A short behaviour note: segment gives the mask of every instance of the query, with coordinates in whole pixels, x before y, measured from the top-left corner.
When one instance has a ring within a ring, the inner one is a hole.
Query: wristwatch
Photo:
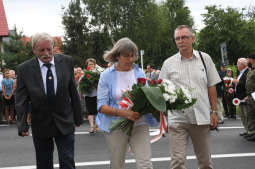
[[[218,117],[218,112],[215,110],[211,110],[210,113],[211,115],[213,113],[217,115]]]

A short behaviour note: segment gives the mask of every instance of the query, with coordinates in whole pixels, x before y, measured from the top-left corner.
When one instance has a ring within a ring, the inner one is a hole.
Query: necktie
[[[54,79],[53,74],[50,68],[52,64],[50,63],[45,64],[43,65],[46,66],[48,68],[46,76],[46,90],[48,99],[50,103],[53,103],[55,94],[54,85]]]

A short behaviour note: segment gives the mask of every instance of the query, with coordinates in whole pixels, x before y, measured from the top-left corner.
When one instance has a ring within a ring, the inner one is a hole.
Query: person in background
[[[247,127],[248,133],[245,137],[246,140],[251,141],[255,141],[255,84],[255,55],[254,53],[247,56],[248,60],[248,64],[249,62],[251,66],[251,70],[248,72],[247,77],[246,83],[247,107],[247,119],[248,119],[247,123]]]
[[[153,80],[158,80],[159,75],[154,68],[155,67],[151,64],[148,64],[147,67],[147,73],[148,71],[147,75],[147,79],[149,82],[149,83]]]
[[[120,108],[120,102],[122,99],[122,90],[132,89],[133,84],[137,83],[137,78],[145,78],[144,71],[139,68],[134,62],[139,59],[138,53],[138,49],[135,43],[128,38],[121,38],[114,46],[111,50],[105,52],[104,57],[105,61],[115,63],[109,68],[108,68],[101,74],[98,87],[97,96],[98,101],[97,108],[99,112],[96,121],[99,126],[99,128],[106,132],[106,139],[109,145],[111,158],[110,161],[111,169],[124,169],[125,157],[127,146],[129,144],[135,156],[136,164],[137,169],[151,169],[153,168],[151,160],[151,148],[149,130],[149,125],[157,125],[157,122],[150,113],[140,117],[140,114],[129,109],[128,110]],[[120,118],[126,118],[135,122],[130,136],[125,133],[121,130],[115,130],[112,132],[109,131],[109,127],[112,121]]]
[[[3,100],[2,89],[2,85],[3,75],[0,67],[0,124],[2,122],[3,118],[3,112],[4,114],[3,107]]]
[[[96,116],[98,112],[97,111],[97,86],[95,86],[91,93],[84,93],[85,97],[86,109],[88,113],[88,118],[90,126],[90,130],[89,128],[90,135],[92,135],[97,131],[99,130],[96,124],[95,123],[95,116]],[[92,58],[89,58],[86,60],[87,70],[94,72],[92,71],[97,71],[96,68],[96,60]]]
[[[2,85],[3,97],[5,108],[5,120],[9,123],[7,124],[12,124],[14,121],[14,97],[13,95],[16,87],[14,81],[10,76],[10,73],[8,69],[6,69],[5,72],[5,76],[3,80],[2,81]]]
[[[226,102],[224,96],[223,98],[224,92],[223,87],[224,89],[224,83],[223,79],[226,75],[227,71],[226,70],[226,65],[225,63],[221,63],[220,70],[218,72],[220,77],[222,81],[223,86],[221,95],[222,95],[222,102],[224,110],[224,116],[227,117],[229,116],[229,114]]]
[[[10,70],[9,73],[10,73],[10,77],[14,80],[14,86],[16,86],[16,77],[15,72],[14,70]],[[16,123],[16,110],[14,105],[14,112],[13,123]],[[16,91],[16,87],[15,88],[13,94],[14,99],[14,103],[15,105]]]
[[[247,118],[247,104],[245,100],[246,96],[246,90],[245,88],[246,84],[247,74],[249,71],[248,66],[248,62],[246,58],[239,58],[237,62],[237,68],[239,72],[237,79],[233,79],[233,82],[236,86],[235,91],[236,97],[242,101],[239,105],[240,113],[241,120],[244,127],[245,132],[241,133],[240,132],[240,136],[245,136],[248,134],[247,123],[248,119]]]
[[[217,105],[218,113],[219,123],[222,124],[224,123],[223,108],[222,100],[223,98],[223,92],[224,94],[223,89],[224,83],[222,80],[220,83],[216,84],[217,98]]]
[[[32,36],[32,49],[35,56],[19,65],[17,77],[16,102],[17,120],[18,132],[19,136],[28,136],[29,127],[27,122],[28,104],[31,103],[31,123],[33,143],[35,148],[36,158],[36,165],[37,169],[54,169],[53,163],[54,145],[54,142],[57,147],[59,163],[59,169],[75,169],[74,152],[75,134],[74,136],[75,126],[79,126],[83,123],[81,112],[81,104],[74,78],[74,74],[73,61],[71,56],[59,54],[53,54],[53,50],[54,42],[52,37],[46,33],[38,33]]]
[[[231,118],[236,119],[236,108],[234,104],[233,105],[233,100],[235,96],[235,85],[232,80],[230,83],[226,83],[226,80],[224,80],[224,96],[223,96],[225,101],[226,101],[228,116],[229,114],[228,118]],[[226,78],[233,78],[233,70],[230,68],[227,69],[227,73],[225,77]]]
[[[196,103],[190,108],[181,111],[168,111],[168,128],[170,141],[171,161],[171,169],[186,169],[185,162],[186,162],[187,148],[189,138],[191,138],[195,154],[198,161],[198,169],[213,169],[211,158],[210,145],[210,128],[215,128],[218,126],[217,105],[217,101],[216,84],[220,82],[221,80],[218,74],[214,63],[209,55],[203,52],[199,52],[193,49],[192,45],[195,41],[195,37],[190,27],[186,25],[180,25],[175,29],[174,36],[175,42],[179,51],[178,53],[172,56],[165,61],[164,61],[159,78],[170,80],[178,87],[183,86],[187,88],[192,88],[192,96],[197,99]]]

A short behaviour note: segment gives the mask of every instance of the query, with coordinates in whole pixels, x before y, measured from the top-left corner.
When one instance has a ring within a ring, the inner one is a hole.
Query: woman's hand
[[[125,112],[125,117],[130,120],[135,122],[136,121],[140,118],[140,113],[132,111],[133,110],[124,110]]]

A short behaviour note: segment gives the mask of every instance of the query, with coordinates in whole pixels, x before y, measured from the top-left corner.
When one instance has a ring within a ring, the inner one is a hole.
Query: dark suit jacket
[[[245,72],[244,72],[239,80],[239,83],[237,83],[236,90],[236,97],[242,100],[243,99],[246,97],[246,89],[245,91],[246,81],[247,74],[249,70],[250,69],[246,69]]]
[[[56,133],[56,129],[65,135],[74,132],[74,126],[82,124],[81,105],[74,78],[73,64],[71,56],[62,55],[56,54],[58,55],[54,55],[54,59],[56,68],[57,84],[56,96],[54,104],[50,103],[49,102],[45,93],[45,91],[42,78],[41,71],[37,57],[35,57],[19,65],[18,69],[17,80],[16,99],[17,123],[19,135],[23,132],[28,131],[28,126],[26,120],[28,110],[27,109],[28,102],[31,101],[31,121],[32,131],[33,135],[43,138],[52,137]]]

